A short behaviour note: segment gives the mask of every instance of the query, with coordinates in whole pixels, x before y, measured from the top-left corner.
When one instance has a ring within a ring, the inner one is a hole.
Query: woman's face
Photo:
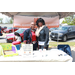
[[[33,22],[32,21],[30,27],[31,25],[31,29],[34,29],[35,27],[35,23]]]
[[[38,24],[40,28],[43,24],[41,23],[43,22],[40,22]]]

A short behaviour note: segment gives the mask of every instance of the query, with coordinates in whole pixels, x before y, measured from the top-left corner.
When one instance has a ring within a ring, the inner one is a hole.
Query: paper
[[[33,51],[33,44],[22,44],[22,48],[21,48],[23,51],[23,55],[31,55]]]
[[[39,46],[40,45],[44,45],[45,42],[38,41]],[[49,42],[46,44],[49,45]]]
[[[38,41],[39,46],[40,45],[44,45],[45,42],[42,42]]]

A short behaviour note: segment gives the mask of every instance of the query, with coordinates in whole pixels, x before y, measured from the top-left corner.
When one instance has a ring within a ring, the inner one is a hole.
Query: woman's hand
[[[23,43],[26,44],[26,42]]]
[[[46,47],[43,48],[46,49]]]

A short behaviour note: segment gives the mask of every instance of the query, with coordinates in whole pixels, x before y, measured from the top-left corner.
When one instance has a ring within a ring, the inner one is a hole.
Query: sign
[[[33,44],[22,44],[22,48],[21,48],[23,51],[23,55],[32,55],[33,49]]]
[[[59,27],[59,16],[53,17],[39,17],[27,16],[21,16],[15,15],[14,18],[13,27],[26,28],[30,28],[30,24],[32,21],[36,22],[38,18],[40,18],[44,19],[45,23],[48,28],[57,27]]]

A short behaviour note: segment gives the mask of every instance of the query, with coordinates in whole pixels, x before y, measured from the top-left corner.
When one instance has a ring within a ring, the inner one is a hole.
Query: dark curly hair
[[[43,25],[45,25],[45,21],[41,18],[40,18],[36,21],[36,25],[39,27],[38,23],[41,22],[42,22]]]
[[[20,36],[20,34],[16,32],[15,31],[14,35],[19,36]]]

